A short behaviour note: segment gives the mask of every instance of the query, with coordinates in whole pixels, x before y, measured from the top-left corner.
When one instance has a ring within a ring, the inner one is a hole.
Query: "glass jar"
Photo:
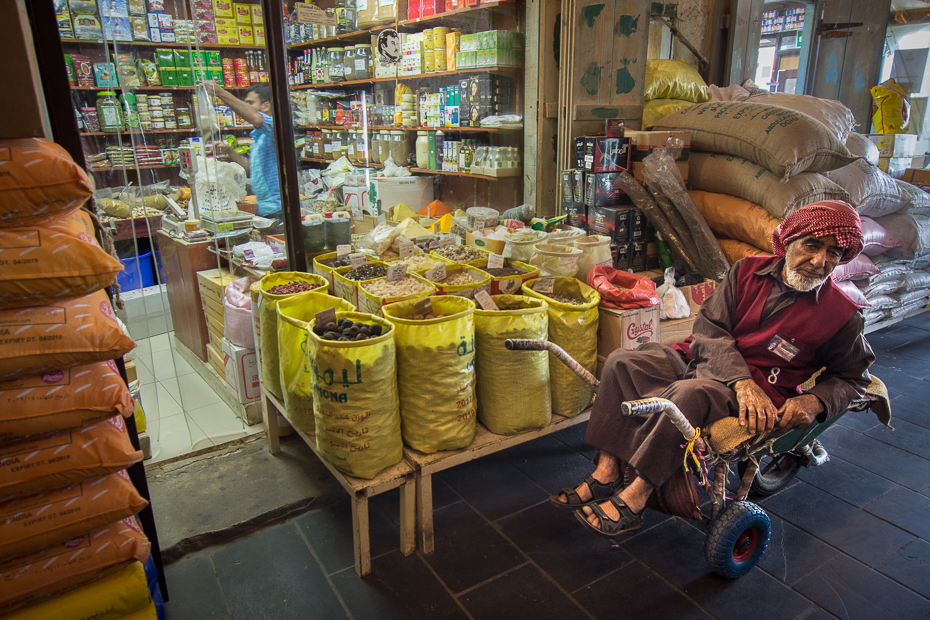
[[[324,129],[322,130],[323,138],[322,143],[323,149],[322,159],[332,159],[333,141],[333,130]]]
[[[178,127],[179,128],[187,129],[191,128],[192,123],[189,108],[179,107],[181,108],[176,108],[176,119]]]
[[[380,163],[384,163],[391,157],[391,137],[389,131],[384,130],[380,132],[381,134],[379,141],[379,151]]]
[[[100,91],[97,96],[96,105],[100,131],[116,133],[122,131],[122,116],[120,112],[120,104],[114,91]]]
[[[343,59],[343,79],[346,81],[352,81],[357,79],[355,75],[355,65],[356,51],[354,46],[348,46],[344,48]]]
[[[379,146],[381,137],[379,132],[375,131],[370,134],[369,147],[369,160],[375,163],[381,163]]]
[[[396,165],[401,166],[409,165],[409,144],[407,139],[407,135],[405,131],[390,131],[391,141],[391,155]]]
[[[416,162],[417,167],[423,169],[427,169],[429,165],[429,139],[427,131],[418,131],[415,144]]]
[[[358,163],[366,165],[372,162],[370,151],[371,134],[363,131],[358,133],[358,139],[355,150]]]
[[[344,48],[338,47],[330,48],[329,53],[328,78],[327,81],[331,83],[339,82],[343,81],[343,68]]]
[[[354,164],[357,164],[356,153],[357,135],[354,130],[349,130],[346,147],[346,156],[349,161]]]
[[[340,133],[338,130],[331,130],[331,138],[329,158],[334,161],[340,157],[342,153],[342,145]]]
[[[310,138],[311,150],[311,157],[316,158],[323,158],[323,139],[321,130],[312,131]]]
[[[356,46],[355,63],[355,79],[371,79],[371,70],[372,56],[370,44],[360,44]]]

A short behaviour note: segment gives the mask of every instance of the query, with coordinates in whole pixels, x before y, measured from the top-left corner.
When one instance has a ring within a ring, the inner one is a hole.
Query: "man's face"
[[[269,115],[271,110],[271,105],[270,101],[262,102],[259,96],[253,92],[249,92],[245,98],[245,102],[252,106],[256,110]]]
[[[808,235],[790,243],[786,249],[786,257],[783,275],[788,285],[797,290],[804,292],[809,291],[818,286],[832,273],[844,255],[844,249],[838,245],[836,237],[832,235],[818,238],[812,235]]]

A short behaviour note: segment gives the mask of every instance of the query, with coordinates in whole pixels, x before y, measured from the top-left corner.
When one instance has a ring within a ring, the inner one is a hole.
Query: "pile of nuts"
[[[440,284],[448,286],[454,286],[471,284],[475,281],[472,277],[469,272],[463,270],[456,272],[448,272],[447,276],[444,280],[436,282],[436,284]]]
[[[552,293],[540,293],[548,298],[560,303],[570,305],[584,305],[586,301],[576,299],[570,296],[563,294],[554,292]]]
[[[441,314],[425,313],[427,314],[416,314],[406,317],[409,320],[428,320],[447,317],[451,315]]]
[[[502,268],[483,268],[484,271],[495,277],[502,277],[518,275],[522,274],[527,272],[511,267],[504,267]]]
[[[427,270],[437,266],[441,263],[425,254],[419,254],[408,258],[395,261],[398,263],[406,263],[408,266],[408,271],[414,272],[418,272]]]
[[[379,297],[397,297],[410,295],[430,290],[430,285],[407,275],[406,277],[389,283],[386,279],[380,279],[361,283],[360,286],[373,295]]]
[[[325,325],[316,325],[312,328],[315,334],[325,340],[336,341],[360,341],[380,336],[383,330],[382,325],[378,323],[368,324],[358,321],[354,322],[346,318],[340,318],[335,322],[330,322]]]
[[[348,254],[338,258],[327,264],[328,267],[332,269],[351,265],[351,260]]]
[[[286,295],[298,293],[311,290],[318,287],[315,285],[302,281],[295,281],[274,286],[268,290],[268,294],[279,295]]]
[[[354,281],[370,280],[386,276],[388,270],[383,266],[368,263],[360,266],[350,271],[343,276],[347,279]]]
[[[487,256],[478,250],[469,246],[447,246],[433,250],[436,254],[455,262],[466,262],[476,260]]]

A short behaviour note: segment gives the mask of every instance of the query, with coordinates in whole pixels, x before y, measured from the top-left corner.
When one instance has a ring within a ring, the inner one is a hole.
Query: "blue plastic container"
[[[137,261],[136,257],[132,257],[119,260],[123,265],[125,270],[117,275],[117,279],[122,291],[130,291],[154,285],[154,278],[152,264],[152,252],[139,255]]]

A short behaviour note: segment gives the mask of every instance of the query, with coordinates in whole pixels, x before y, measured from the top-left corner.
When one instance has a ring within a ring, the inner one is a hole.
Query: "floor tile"
[[[144,385],[154,383],[156,380],[153,373],[151,371],[141,360],[137,358],[136,363],[136,372],[140,385]]]
[[[930,407],[927,406],[927,402],[905,395],[900,395],[891,400],[892,419],[891,423],[894,427],[896,419],[904,420],[924,428],[930,428]]]
[[[882,351],[876,357],[876,361],[874,365],[877,368],[886,368],[894,371],[901,372],[913,378],[924,378],[930,375],[930,370],[925,360],[917,358],[911,355],[902,354],[896,350]],[[884,380],[882,374],[877,369],[874,373]]]
[[[381,620],[432,620],[446,618],[461,610],[457,602],[436,578],[418,555],[404,556],[398,550],[372,560],[372,573],[360,579],[352,567],[332,576],[332,582],[354,618],[360,620],[367,618]]]
[[[533,480],[550,494],[556,494],[566,487],[574,487],[581,483],[586,475],[594,472],[594,467],[590,459],[586,458],[556,439],[546,436],[518,446],[519,451],[508,451],[507,459],[527,476]]]
[[[870,620],[890,618],[930,618],[930,601],[901,586],[861,563],[845,555],[841,555],[814,573],[796,582],[793,587],[835,615],[848,620]]]
[[[927,332],[915,327],[907,326],[900,324],[868,334],[866,338],[870,345],[876,350],[876,354],[883,351],[927,337]]]
[[[591,446],[584,439],[588,426],[588,422],[585,422],[552,434],[551,436],[568,445],[583,455],[593,460],[596,454],[596,450]]]
[[[204,432],[190,416],[190,414],[184,413],[190,434],[191,452],[216,445],[212,440],[210,440]]]
[[[637,562],[633,562],[593,584],[574,593],[574,597],[590,613],[599,620],[615,620],[619,618],[664,618],[680,620],[705,619],[710,617],[682,594],[663,581],[653,572]]]
[[[842,427],[833,426],[830,435],[822,440],[828,452],[870,471],[916,491],[922,491],[930,478],[930,460],[909,453],[884,443],[876,439]]]
[[[894,431],[882,425],[877,426],[864,434],[883,442],[924,458],[930,458],[930,429],[909,422],[903,420],[891,420]]]
[[[772,530],[769,546],[757,565],[777,579],[789,584],[821,567],[839,554],[838,550],[788,523],[774,515],[770,515]]]
[[[918,539],[913,542],[886,560],[876,568],[880,572],[914,590],[930,599],[930,543],[924,540]]]
[[[173,336],[169,337],[169,333],[164,333],[150,338],[150,348],[153,353],[167,350],[173,347]]]
[[[930,540],[930,498],[900,486],[895,487],[863,508],[868,512],[926,540]]]
[[[924,332],[923,336],[905,344],[900,345],[890,350],[897,354],[915,358],[926,361],[930,361],[930,347],[927,346],[930,344],[930,333]]]
[[[148,420],[160,418],[165,418],[183,413],[183,409],[164,386],[156,382],[140,386],[140,394],[142,406]]]
[[[165,578],[169,586],[170,599],[166,606],[166,616],[168,620],[212,620],[224,617],[229,611],[209,552],[204,551],[184,558],[165,567]]]
[[[831,455],[830,460],[822,466],[802,468],[798,474],[798,478],[824,491],[860,508],[897,485],[892,481],[872,473],[838,457]]]
[[[912,371],[899,368],[890,368],[883,365],[876,364],[869,370],[885,384],[892,396],[904,394],[920,399],[928,399],[930,395],[930,384],[922,378],[914,377],[913,374],[922,374],[923,371]],[[923,365],[927,365],[925,361],[912,360]]]
[[[179,404],[187,411],[204,407],[213,404],[224,402],[220,396],[195,372],[188,374],[161,380],[162,385],[167,389]]]
[[[595,535],[586,530],[575,518],[573,511],[558,509],[547,502],[501,520],[497,525],[505,535],[567,591],[572,592],[598,579],[604,575],[630,562],[630,556],[609,539]]]
[[[519,470],[505,460],[482,458],[441,472],[439,476],[453,489],[489,520],[493,521],[546,500],[549,495]]]
[[[836,423],[842,425],[848,428],[863,433],[877,426],[881,426],[881,423],[875,414],[867,410],[862,412],[850,411],[843,414]]]
[[[288,522],[277,526],[270,527],[227,544],[214,553],[213,561],[233,617],[238,619],[301,620],[308,618],[338,619],[347,617],[344,610],[319,566],[298,532],[296,524]]]
[[[461,603],[475,620],[538,620],[542,618],[556,618],[567,620],[587,618],[585,613],[567,596],[554,587],[552,583],[532,565],[525,565],[469,592],[459,597]]]
[[[296,525],[300,528],[319,558],[327,575],[349,568],[354,572],[353,530],[350,501],[347,497],[334,505],[310,511],[295,520]],[[399,549],[399,532],[393,525],[377,512],[369,510],[369,525],[370,547],[372,558]]]
[[[164,350],[152,353],[151,361],[152,365],[150,369],[154,372],[156,379],[160,380],[192,373],[194,370],[180,354],[169,349]]]
[[[765,509],[861,561],[874,565],[895,553],[913,540],[913,535],[805,483],[801,483],[788,489],[766,502]]]
[[[214,443],[218,444],[245,436],[245,427],[242,422],[224,402],[220,402],[196,409],[188,410],[187,413]]]
[[[370,509],[379,511],[386,519],[396,526],[399,525],[400,510],[399,503],[399,489],[395,489],[379,494],[369,499]],[[432,483],[433,509],[436,510],[456,502],[463,501],[461,497],[454,491],[438,476],[432,476]]]
[[[187,417],[183,414],[178,414],[155,421],[147,421],[147,431],[152,441],[153,458],[146,462],[150,464],[162,461],[192,452],[191,431]],[[198,442],[200,438],[198,434]]]
[[[434,511],[434,531],[435,549],[433,553],[425,557],[426,561],[454,593],[458,593],[525,562],[525,558],[476,512],[463,501]]]

